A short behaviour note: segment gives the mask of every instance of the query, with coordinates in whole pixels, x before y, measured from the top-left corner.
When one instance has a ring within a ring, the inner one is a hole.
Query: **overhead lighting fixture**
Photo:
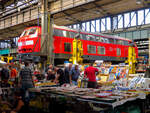
[[[142,2],[142,0],[136,0],[136,4],[140,5]]]

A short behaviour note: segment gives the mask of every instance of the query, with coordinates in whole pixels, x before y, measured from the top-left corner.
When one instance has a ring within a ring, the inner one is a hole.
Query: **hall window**
[[[98,51],[98,54],[103,54],[104,56],[105,52],[105,47],[102,46],[98,46],[97,50],[98,49],[97,53]]]
[[[64,43],[64,51],[67,52],[71,52],[71,43]]]
[[[121,49],[119,48],[117,48],[117,56],[121,56]]]
[[[87,48],[88,46],[87,50],[88,48],[88,53],[96,53],[96,46],[92,45],[88,45]]]

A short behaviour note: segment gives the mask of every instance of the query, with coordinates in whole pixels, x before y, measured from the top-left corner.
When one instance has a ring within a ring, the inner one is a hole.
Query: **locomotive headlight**
[[[20,42],[19,41],[18,46],[22,46],[22,42]]]
[[[29,40],[31,41],[26,41],[26,45],[33,45],[33,40]]]

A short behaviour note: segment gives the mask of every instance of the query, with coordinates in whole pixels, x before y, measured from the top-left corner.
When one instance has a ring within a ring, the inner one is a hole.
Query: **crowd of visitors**
[[[34,87],[34,82],[37,82],[41,80],[45,80],[53,82],[59,85],[63,85],[64,83],[72,85],[77,85],[78,83],[78,79],[80,75],[81,77],[81,70],[79,69],[79,65],[72,65],[72,63],[71,63],[67,66],[62,67],[60,68],[51,64],[43,71],[39,70],[37,67],[33,68],[30,67],[32,66],[28,63],[30,62],[24,62],[24,64],[20,66],[22,67],[19,69],[13,66],[5,65],[0,69],[0,74],[1,86],[4,85],[5,85],[6,88],[9,85],[10,85],[13,87],[22,87],[22,89],[26,90],[26,89]],[[84,72],[84,77],[87,78],[88,78],[88,87],[96,87],[96,74],[98,71],[98,69],[94,67],[93,68],[93,64],[89,64],[91,65],[85,69]],[[8,84],[9,82],[10,84]]]
[[[31,68],[31,66],[29,62],[24,62],[20,69],[17,67],[10,65],[4,65],[4,66],[0,68],[0,74],[1,88],[4,87],[8,87],[10,88],[15,87],[15,89],[19,89],[17,92],[16,90],[14,94],[15,96],[15,102],[9,111],[9,112],[4,111],[2,112],[0,108],[0,112],[5,113],[23,113],[22,111],[28,103],[30,99],[33,95],[29,93],[29,88],[33,88],[35,83],[36,82],[45,81],[49,81],[53,82],[58,85],[68,84],[73,85],[78,85],[78,80],[80,75],[81,77],[81,70],[79,69],[79,65],[72,65],[71,63],[67,66],[62,67],[62,68],[55,66],[54,67],[51,63],[43,72],[36,67],[35,69],[33,68]],[[84,74],[84,78],[87,78],[88,82],[88,88],[95,88],[97,87],[96,78],[96,74],[98,71],[98,69],[93,67],[93,64],[89,64],[91,65],[85,69]],[[1,101],[1,95],[0,97],[0,103]]]

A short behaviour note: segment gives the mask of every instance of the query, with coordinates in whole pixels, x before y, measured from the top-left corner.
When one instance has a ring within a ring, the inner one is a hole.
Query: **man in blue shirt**
[[[69,76],[70,74],[70,84],[72,84],[77,85],[77,81],[79,76],[80,76],[80,72],[78,68],[78,65],[74,65],[76,66],[71,70]]]

